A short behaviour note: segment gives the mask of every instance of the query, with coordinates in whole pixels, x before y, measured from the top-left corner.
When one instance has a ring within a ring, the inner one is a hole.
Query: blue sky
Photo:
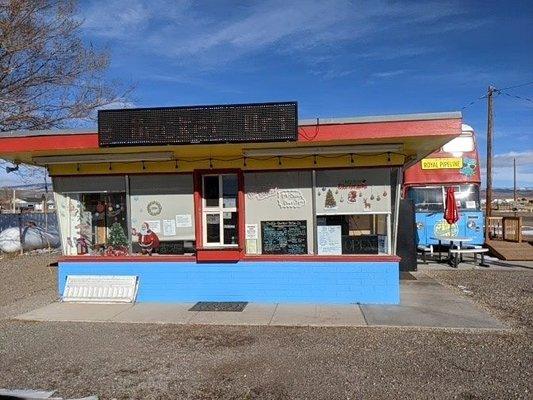
[[[99,1],[82,0],[78,14],[84,19],[83,38],[97,46],[106,46],[113,56],[108,77],[126,84],[136,83],[136,90],[129,102],[136,106],[152,106],[293,100],[298,100],[300,118],[352,116],[461,110],[467,104],[485,94],[489,84],[506,87],[533,81],[533,2],[529,1],[434,1],[289,1],[267,0],[259,1],[113,0]],[[512,158],[516,156],[519,167],[519,186],[533,186],[533,103],[501,95],[495,98],[495,185],[512,186]],[[464,109],[464,121],[475,128],[483,158],[486,145],[486,100],[482,99]],[[523,97],[533,98],[533,84],[507,91]]]

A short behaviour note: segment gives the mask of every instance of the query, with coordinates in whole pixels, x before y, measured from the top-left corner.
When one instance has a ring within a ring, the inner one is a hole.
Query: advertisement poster
[[[188,227],[192,227],[192,218],[191,214],[188,214],[178,215],[178,213],[175,217],[176,223],[176,227],[183,228]]]
[[[253,239],[247,239],[246,242],[246,250],[247,254],[257,254],[257,240]]]
[[[161,233],[161,220],[148,220],[146,221],[145,221],[148,225],[151,231],[158,234]]]
[[[168,220],[164,219],[163,222],[163,236],[175,236],[176,234],[176,225],[175,220],[171,219]]]
[[[246,230],[245,228],[246,234],[246,239],[258,239],[258,224],[246,224]]]

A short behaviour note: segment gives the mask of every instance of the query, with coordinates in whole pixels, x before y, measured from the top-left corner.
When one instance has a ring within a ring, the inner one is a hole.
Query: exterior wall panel
[[[60,295],[63,291],[67,275],[139,275],[138,302],[162,302],[167,303],[209,301],[245,301],[265,303],[340,303],[399,304],[399,271],[397,262],[253,262],[200,264],[191,262],[98,262],[60,262],[58,279]]]

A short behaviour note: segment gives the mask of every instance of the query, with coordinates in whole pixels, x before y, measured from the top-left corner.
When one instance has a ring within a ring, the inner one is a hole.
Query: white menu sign
[[[333,226],[317,226],[318,255],[342,255],[342,237],[341,226],[335,225]]]
[[[258,239],[258,224],[246,224],[246,230],[245,228],[246,235],[246,239]]]

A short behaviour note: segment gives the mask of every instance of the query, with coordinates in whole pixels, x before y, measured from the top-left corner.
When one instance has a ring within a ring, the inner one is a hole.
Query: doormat
[[[417,280],[417,278],[415,276],[408,272],[400,272],[400,280]]]
[[[197,302],[194,306],[189,309],[189,311],[205,311],[226,312],[242,312],[246,306],[247,306],[248,302]]]

